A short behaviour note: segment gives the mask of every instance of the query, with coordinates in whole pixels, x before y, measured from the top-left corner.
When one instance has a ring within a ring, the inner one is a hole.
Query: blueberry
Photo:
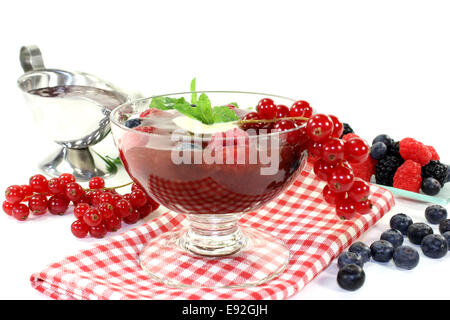
[[[358,254],[353,252],[345,251],[344,252],[340,254],[337,261],[339,269],[340,269],[347,265],[351,264],[355,264],[361,267],[363,267],[364,262],[363,261],[362,257]]]
[[[381,134],[377,136],[376,136],[372,142],[372,145],[377,144],[375,143],[380,142],[384,143],[387,148],[391,147],[394,141],[391,137],[386,134]]]
[[[408,227],[413,224],[413,222],[411,218],[402,212],[391,217],[390,222],[390,227],[399,231],[404,235],[406,235]]]
[[[354,243],[349,247],[348,251],[356,253],[360,255],[362,259],[363,263],[369,262],[371,255],[370,249],[368,245],[364,243],[359,241]]]
[[[448,174],[447,172],[447,177],[445,181],[445,183],[450,182],[450,165],[447,165],[448,171],[447,169]]]
[[[202,147],[199,145],[195,143],[187,142],[181,142],[176,145],[176,150],[181,151],[202,150]]]
[[[424,194],[432,196],[438,195],[441,190],[441,185],[439,181],[432,177],[427,177],[422,181],[421,190],[422,190]]]
[[[340,269],[337,275],[337,281],[340,287],[346,290],[353,291],[357,290],[357,289],[361,288],[364,283],[365,279],[365,273],[363,269],[359,266],[355,264],[349,264]]]
[[[424,237],[421,243],[421,248],[423,252],[427,257],[434,258],[436,259],[441,258],[447,254],[448,248],[448,243],[446,238],[441,235],[437,234],[431,234]]]
[[[393,245],[389,242],[385,240],[380,240],[373,242],[370,247],[372,259],[379,262],[388,262],[393,256],[394,249]]]
[[[388,149],[386,145],[382,142],[376,142],[376,143],[372,145],[370,151],[370,155],[373,159],[378,160],[380,160],[385,157],[386,154]]]
[[[393,260],[396,266],[400,268],[410,270],[414,268],[418,265],[419,261],[419,255],[418,251],[413,248],[409,246],[400,246],[395,249],[393,256]]]
[[[450,219],[448,219],[441,221],[439,224],[439,230],[441,234],[446,233],[444,232],[450,231]]]
[[[138,118],[133,118],[135,119],[130,119],[125,122],[125,126],[129,128],[134,128],[138,126],[142,123],[142,120]]]
[[[449,251],[450,249],[450,231],[446,231],[448,232],[445,232],[442,234],[444,238],[446,238],[448,246]]]
[[[399,231],[395,229],[390,229],[388,230],[387,230],[381,234],[380,240],[385,240],[391,243],[394,247],[395,248],[401,246],[403,243],[403,234]]]
[[[424,237],[428,235],[433,234],[433,232],[432,228],[428,225],[424,223],[414,223],[408,227],[407,234],[409,241],[414,244],[419,245],[420,245]]]
[[[447,211],[443,206],[439,205],[431,205],[426,208],[425,212],[425,216],[427,221],[432,224],[439,224],[439,223],[447,218]]]

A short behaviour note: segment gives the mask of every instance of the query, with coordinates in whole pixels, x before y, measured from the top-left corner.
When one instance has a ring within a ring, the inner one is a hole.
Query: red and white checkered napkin
[[[51,265],[41,272],[33,274],[30,279],[32,286],[41,292],[55,299],[218,299],[285,299],[297,293],[329,264],[340,252],[380,219],[394,204],[394,198],[390,192],[377,186],[371,186],[374,207],[373,212],[353,220],[341,221],[330,207],[322,200],[321,193],[324,183],[316,180],[309,165],[301,176],[286,192],[257,212],[249,213],[243,216],[239,222],[244,225],[260,229],[277,237],[287,244],[291,253],[290,264],[280,276],[262,285],[249,288],[223,288],[219,289],[203,288],[175,289],[156,282],[149,278],[139,266],[138,256],[145,243],[151,238],[186,223],[184,216],[168,212],[148,223],[106,240],[92,247]],[[182,267],[187,268],[186,273],[194,279],[204,276],[209,271],[192,264]],[[234,278],[238,272],[243,276],[249,273],[238,268],[215,271],[226,277],[229,272]]]

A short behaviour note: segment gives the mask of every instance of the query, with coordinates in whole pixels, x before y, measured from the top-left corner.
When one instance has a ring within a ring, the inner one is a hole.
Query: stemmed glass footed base
[[[143,249],[140,255],[140,265],[152,278],[169,286],[179,288],[228,288],[249,287],[262,284],[276,277],[284,271],[288,264],[290,256],[288,248],[279,240],[270,235],[255,229],[238,225],[239,214],[192,214],[187,216],[188,226],[172,231],[167,232],[151,240]]]

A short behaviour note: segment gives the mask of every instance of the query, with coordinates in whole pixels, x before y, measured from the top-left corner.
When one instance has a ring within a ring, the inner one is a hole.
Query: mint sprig
[[[191,104],[183,97],[179,98],[163,97],[157,97],[153,98],[149,106],[150,108],[154,108],[162,110],[169,110],[174,109],[187,116],[202,122],[202,123],[210,125],[215,123],[235,121],[239,119],[235,112],[227,106],[218,106],[212,107],[209,97],[204,92],[197,98],[196,87],[196,77],[191,82],[190,87],[191,93],[192,91]],[[237,103],[234,102],[230,105],[237,107]]]

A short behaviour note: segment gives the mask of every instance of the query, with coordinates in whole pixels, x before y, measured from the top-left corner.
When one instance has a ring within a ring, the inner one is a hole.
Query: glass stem
[[[189,227],[186,233],[179,239],[179,245],[183,248],[197,255],[206,256],[224,256],[233,254],[246,247],[248,239],[241,231],[238,225],[239,214],[192,214],[188,215]]]

